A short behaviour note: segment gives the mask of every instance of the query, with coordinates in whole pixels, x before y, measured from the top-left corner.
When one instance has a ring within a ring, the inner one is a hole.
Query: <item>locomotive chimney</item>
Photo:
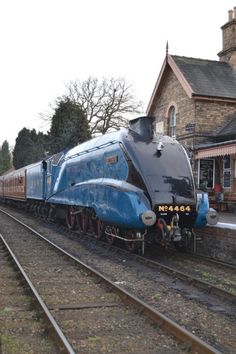
[[[145,117],[140,117],[132,120],[130,121],[130,125],[129,129],[135,132],[141,136],[145,139],[152,140],[153,138],[154,131],[153,128],[153,124],[155,120],[155,118],[146,116],[148,117],[143,116]]]

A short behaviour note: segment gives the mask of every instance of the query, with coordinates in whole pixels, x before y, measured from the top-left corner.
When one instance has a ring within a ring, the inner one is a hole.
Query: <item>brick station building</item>
[[[220,210],[236,210],[236,7],[229,11],[228,22],[221,27],[223,40],[222,50],[218,53],[219,61],[209,60],[172,55],[167,52],[147,109],[147,115],[156,116],[156,130],[160,132],[174,137],[185,146],[190,156],[196,182],[198,188],[206,190],[209,194],[212,205]]]

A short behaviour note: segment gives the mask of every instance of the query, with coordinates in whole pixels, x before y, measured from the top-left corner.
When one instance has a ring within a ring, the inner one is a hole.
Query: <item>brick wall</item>
[[[196,101],[195,110],[196,119],[197,123],[196,128],[196,132],[208,134],[215,130],[222,125],[225,121],[225,117],[235,112],[236,108],[236,103],[219,102],[209,101],[201,101]]]
[[[195,122],[195,105],[194,100],[189,98],[174,74],[171,70],[168,70],[162,90],[158,98],[154,114],[157,122],[164,121],[164,134],[168,134],[168,109],[174,102],[177,106],[177,136],[182,135],[185,131],[185,125],[190,122]]]
[[[189,98],[173,72],[169,69],[166,75],[164,84],[157,100],[154,114],[157,122],[164,121],[164,134],[168,134],[168,110],[172,104],[176,104],[177,114],[177,139],[182,140],[189,139],[189,142],[192,143],[193,134],[187,133],[185,130],[185,126],[189,123],[195,123],[195,134],[209,135],[218,128],[225,122],[225,117],[235,112],[236,108],[236,103],[214,101],[196,100],[192,98]],[[198,137],[195,141],[195,144],[201,142],[202,138]]]
[[[223,101],[195,99],[188,96],[172,70],[168,67],[167,67],[159,95],[156,98],[154,114],[157,122],[164,122],[164,134],[169,134],[168,119],[168,112],[171,106],[174,105],[176,109],[176,129],[177,139],[186,147],[190,150],[198,144],[205,142],[208,136],[222,126],[226,119],[226,117],[235,112],[236,108],[236,103]],[[192,165],[195,182],[197,182],[198,161],[193,158],[192,161]],[[195,123],[195,130],[191,132],[186,131],[186,125],[189,123]]]
[[[195,230],[197,237],[201,239],[197,241],[197,245],[196,249],[197,253],[207,256],[215,258],[221,261],[228,262],[236,265],[236,230],[224,228],[216,227],[206,227],[201,229]]]

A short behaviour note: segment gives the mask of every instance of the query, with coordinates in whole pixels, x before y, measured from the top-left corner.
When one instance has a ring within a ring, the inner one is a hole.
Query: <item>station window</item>
[[[213,188],[214,186],[214,176],[215,164],[215,160],[211,159],[203,159],[199,160],[199,165],[198,180],[198,184],[200,189]]]
[[[173,105],[170,109],[169,120],[169,135],[174,138],[176,137],[176,110],[174,106]]]
[[[231,162],[230,155],[225,155],[223,161],[223,187],[226,188],[230,188],[231,186]]]

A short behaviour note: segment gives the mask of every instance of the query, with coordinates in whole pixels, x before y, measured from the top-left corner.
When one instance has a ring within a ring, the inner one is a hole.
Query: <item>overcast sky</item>
[[[228,10],[236,6],[236,0],[201,0],[195,1],[189,0],[56,0],[0,0],[0,43],[1,47],[0,64],[0,95],[1,99],[0,110],[0,146],[6,139],[12,147],[20,130],[24,127],[29,129],[44,130],[39,114],[49,112],[49,104],[66,92],[65,85],[68,81],[78,79],[83,80],[91,76],[100,77],[125,77],[128,83],[132,83],[137,99],[143,101],[145,111],[165,57],[166,42],[169,41],[169,54],[215,60],[219,60],[217,54],[222,48],[222,32],[220,27],[228,21]]]

